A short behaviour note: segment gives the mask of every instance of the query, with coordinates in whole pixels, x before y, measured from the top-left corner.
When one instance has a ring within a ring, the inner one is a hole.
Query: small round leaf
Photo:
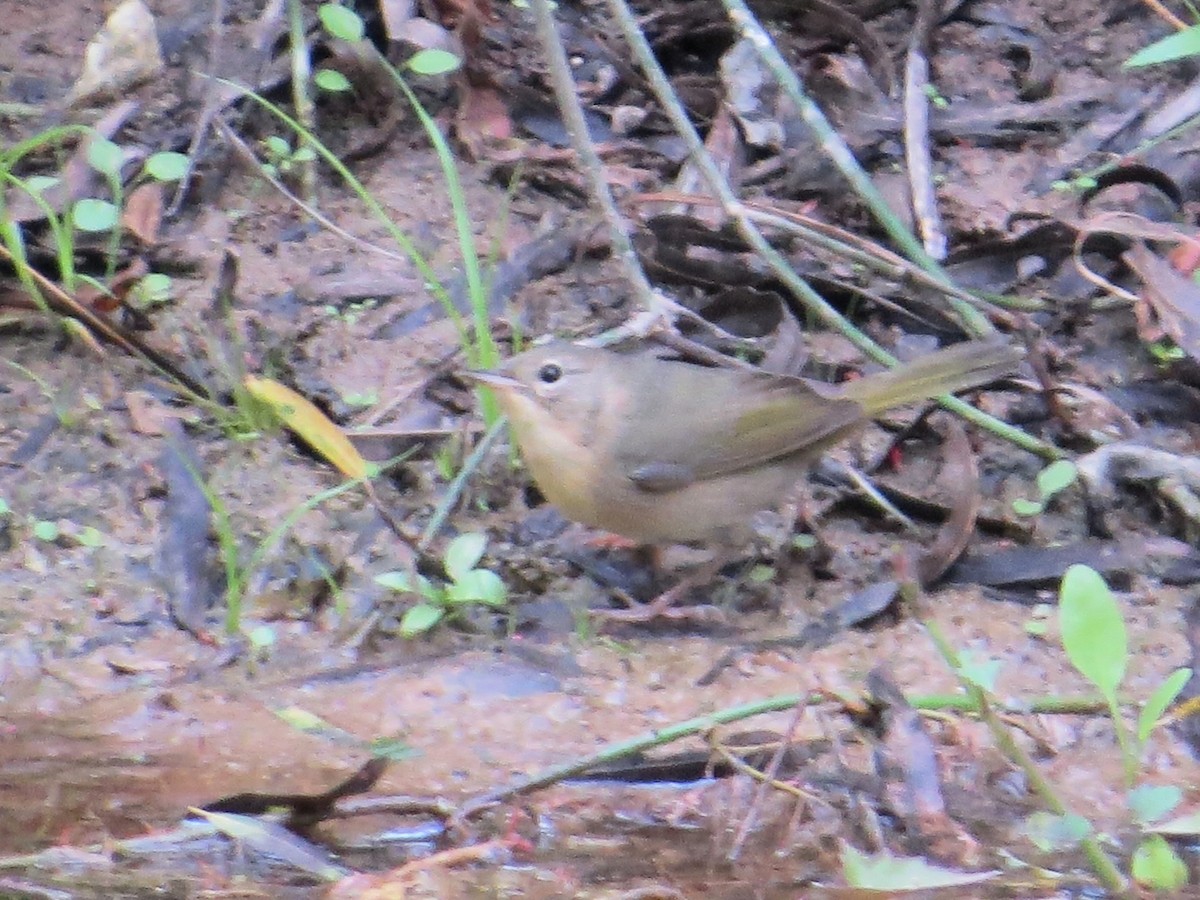
[[[317,71],[314,77],[314,81],[319,88],[331,92],[349,92],[353,86],[343,73],[332,69],[323,68]]]
[[[461,59],[449,51],[431,48],[419,51],[408,60],[407,65],[413,72],[420,75],[431,76],[447,74],[456,70],[461,66]]]
[[[318,13],[321,22],[325,29],[334,37],[351,42],[356,42],[362,39],[365,33],[365,29],[361,18],[352,10],[347,7],[334,3],[325,3],[320,6]]]
[[[444,610],[438,606],[423,603],[410,608],[403,616],[400,625],[400,634],[405,637],[414,637],[426,633],[438,624],[444,615]]]
[[[1037,477],[1037,485],[1044,499],[1048,499],[1073,484],[1077,481],[1078,471],[1074,463],[1067,460],[1057,460],[1040,471]]]
[[[117,207],[108,201],[96,198],[85,198],[78,201],[72,209],[72,219],[76,228],[85,232],[100,232],[112,230],[117,223],[119,215]]]
[[[58,525],[55,521],[49,520],[39,520],[34,525],[32,530],[35,537],[39,540],[46,542],[52,542],[57,540],[60,534],[60,530]]]
[[[189,158],[183,153],[164,151],[151,155],[144,164],[144,171],[154,179],[164,182],[179,181],[185,176],[188,168]]]
[[[1012,508],[1015,514],[1024,517],[1030,517],[1038,515],[1043,511],[1044,507],[1042,503],[1024,498],[1015,498],[1012,502]]]
[[[495,573],[485,569],[472,569],[451,584],[447,592],[447,598],[453,603],[477,603],[500,608],[506,603],[506,589],[504,583]]]
[[[124,155],[122,149],[112,141],[102,138],[95,138],[88,145],[86,156],[89,165],[94,169],[104,175],[113,176],[119,174]]]
[[[468,572],[473,569],[482,557],[486,546],[486,536],[478,532],[470,532],[459,535],[450,542],[445,551],[443,559],[446,573],[452,581],[457,581]]]

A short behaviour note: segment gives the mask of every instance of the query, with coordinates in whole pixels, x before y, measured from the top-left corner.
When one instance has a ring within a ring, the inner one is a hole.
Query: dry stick
[[[828,157],[837,167],[891,238],[912,260],[938,279],[947,282],[952,281],[938,263],[929,256],[921,245],[892,211],[855,158],[851,150],[832,127],[818,106],[806,93],[799,79],[775,46],[766,32],[742,0],[722,0],[736,30],[751,43],[795,107],[801,118],[821,143]],[[977,336],[985,336],[994,332],[991,322],[969,305],[953,299],[949,300],[969,332]]]
[[[288,0],[292,89],[293,101],[297,119],[306,133],[315,134],[315,105],[309,92],[311,71],[311,65],[303,18],[303,6],[300,0]],[[300,192],[309,206],[316,206],[316,170],[317,160],[315,156],[300,161],[299,170]]]
[[[183,372],[165,356],[144,343],[138,338],[125,332],[72,297],[60,287],[23,261],[15,259],[6,247],[0,244],[0,256],[12,263],[14,267],[24,267],[31,278],[46,295],[45,301],[51,312],[78,321],[101,339],[124,350],[129,354],[143,359],[197,399],[209,399],[212,395],[206,387]]]
[[[675,130],[685,141],[693,159],[721,204],[723,211],[735,224],[740,235],[768,264],[772,271],[819,321],[845,336],[868,356],[886,366],[895,367],[898,361],[863,332],[847,321],[796,272],[787,261],[764,237],[719,171],[673,91],[648,42],[638,27],[633,14],[624,0],[608,0],[610,10],[617,20],[636,59]],[[1031,452],[1049,459],[1056,459],[1061,455],[1057,449],[1014,427],[982,412],[957,398],[946,396],[937,399],[942,406],[975,424]],[[917,245],[919,252],[924,255],[916,241],[908,234],[908,243]],[[958,303],[956,307],[970,308],[968,304]]]
[[[942,224],[933,183],[929,123],[930,98],[927,92],[930,81],[929,55],[931,36],[940,8],[936,0],[920,0],[906,57],[904,85],[904,147],[914,214],[927,253],[935,260],[944,260],[947,250],[947,240]]]
[[[679,314],[680,308],[654,289],[646,277],[639,263],[623,217],[618,208],[604,176],[605,169],[590,137],[563,46],[555,25],[549,0],[533,0],[532,6],[538,37],[542,47],[559,110],[564,119],[572,146],[589,181],[592,199],[599,204],[608,228],[612,254],[621,266],[640,304],[650,315],[650,321],[638,325],[647,333],[671,321]]]
[[[178,213],[191,182],[197,158],[211,122],[219,110],[218,84],[210,78],[204,91],[204,97],[200,113],[195,122],[190,140],[185,154],[186,166],[183,177],[179,179],[171,202],[163,218],[172,218]],[[227,0],[217,0],[213,2],[208,44],[208,67],[210,71],[220,71],[225,61],[226,32],[223,26]]]
[[[777,776],[787,750],[792,744],[803,714],[807,706],[799,703],[795,708],[777,749],[759,778],[757,788],[735,836],[727,858],[734,861],[739,858],[756,819],[756,813],[764,804],[767,790],[778,783]],[[727,752],[727,757],[731,762],[735,757]]]
[[[843,698],[832,698],[826,693],[819,692],[805,695],[795,694],[781,695],[728,708],[648,732],[632,739],[610,744],[593,754],[542,771],[466,800],[453,816],[453,823],[460,823],[489,807],[545,788],[586,772],[600,765],[613,762],[637,753],[761,714],[792,710],[798,707],[823,704],[833,699],[843,703]],[[1010,711],[1016,714],[1091,714],[1108,710],[1107,704],[1100,698],[1094,696],[1071,698],[1042,698],[1022,703],[1020,709]],[[916,709],[950,709],[968,713],[979,713],[981,708],[975,697],[961,694],[951,695],[907,696],[908,703]]]
[[[872,241],[830,223],[799,213],[756,201],[745,201],[743,205],[747,218],[758,224],[768,225],[785,233],[793,234],[812,244],[851,262],[860,264],[894,280],[910,283],[956,298],[964,302],[982,306],[988,303],[964,289],[937,279],[898,254]],[[668,190],[637,195],[631,201],[638,204],[667,202],[688,205],[720,205],[718,200],[710,196]],[[1017,304],[1014,308],[1032,311],[1042,310],[1045,305],[1033,300],[1015,300],[1009,297],[1009,302]]]
[[[1179,31],[1185,30],[1190,26],[1168,9],[1158,0],[1142,0],[1143,3]]]
[[[399,262],[408,262],[410,257],[392,251],[352,234],[336,224],[322,214],[318,208],[307,203],[287,188],[285,184],[265,169],[262,162],[246,142],[221,118],[215,118],[213,126],[249,164],[257,170],[256,174],[262,178],[291,203],[324,229],[341,238],[349,244],[365,251]]]

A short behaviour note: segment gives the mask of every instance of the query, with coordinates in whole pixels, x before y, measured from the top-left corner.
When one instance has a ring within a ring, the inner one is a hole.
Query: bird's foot
[[[712,624],[726,621],[725,613],[715,606],[708,604],[696,606],[680,607],[674,606],[688,591],[710,579],[715,572],[684,579],[649,602],[640,603],[623,591],[615,592],[627,605],[627,609],[594,610],[590,613],[593,619],[600,622],[643,623],[661,619]]]

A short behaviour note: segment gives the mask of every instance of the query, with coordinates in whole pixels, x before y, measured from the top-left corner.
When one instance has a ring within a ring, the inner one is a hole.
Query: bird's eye
[[[562,368],[557,363],[545,363],[538,369],[537,376],[538,380],[545,384],[552,384],[560,380],[563,374]]]

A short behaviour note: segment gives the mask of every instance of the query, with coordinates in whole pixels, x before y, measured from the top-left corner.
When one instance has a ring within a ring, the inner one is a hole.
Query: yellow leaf
[[[339,427],[329,420],[313,403],[289,388],[270,379],[249,375],[244,378],[244,385],[251,395],[271,408],[287,428],[296,434],[315,451],[350,478],[364,478],[371,474],[372,468],[362,457]]]

